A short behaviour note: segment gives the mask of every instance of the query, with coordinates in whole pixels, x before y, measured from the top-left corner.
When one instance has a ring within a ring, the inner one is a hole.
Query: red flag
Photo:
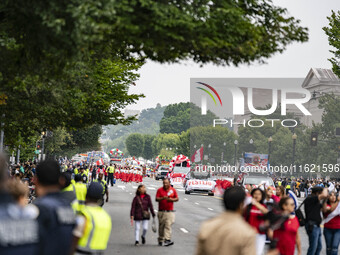
[[[202,161],[203,157],[203,146],[195,152],[192,156],[191,158],[191,162],[198,162]]]

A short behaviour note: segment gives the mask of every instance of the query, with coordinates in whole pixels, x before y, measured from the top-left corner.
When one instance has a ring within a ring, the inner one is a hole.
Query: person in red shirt
[[[246,221],[257,231],[256,240],[256,254],[259,255],[263,254],[266,238],[266,233],[262,232],[260,229],[260,225],[264,222],[263,218],[264,214],[268,213],[268,210],[263,203],[265,198],[265,194],[260,188],[256,188],[251,191],[252,202],[248,205],[244,215]]]
[[[323,206],[323,212],[325,220],[324,227],[324,235],[326,243],[326,254],[329,255],[338,254],[338,249],[340,242],[340,216],[337,212],[339,208],[339,197],[337,198],[335,193],[334,192],[330,192],[329,198],[327,202]],[[332,212],[335,211],[334,213]]]
[[[162,246],[164,240],[164,245],[167,246],[173,245],[175,243],[171,239],[172,230],[171,227],[175,220],[174,207],[173,203],[179,200],[177,192],[170,184],[170,180],[166,178],[163,181],[163,186],[157,190],[156,196],[156,200],[159,204],[158,218],[159,222],[159,234],[158,241],[160,246]]]
[[[274,239],[278,240],[277,244],[277,248],[281,255],[294,255],[295,250],[295,246],[297,247],[298,255],[301,255],[301,243],[299,234],[298,230],[300,225],[298,220],[296,216],[292,214],[295,210],[295,204],[293,198],[286,196],[288,197],[283,197],[280,201],[279,206],[282,211],[282,215],[289,217],[283,224],[280,228],[274,231]]]

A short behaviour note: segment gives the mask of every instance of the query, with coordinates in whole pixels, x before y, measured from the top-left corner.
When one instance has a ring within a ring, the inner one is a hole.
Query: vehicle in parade
[[[190,171],[186,176],[184,184],[185,194],[198,193],[206,193],[210,196],[214,196],[214,190],[216,185],[216,181],[212,180],[210,171]]]
[[[159,166],[156,172],[156,174],[155,179],[158,180],[166,178],[169,172],[169,165],[162,165],[160,166]]]
[[[167,176],[170,180],[171,185],[183,185],[184,182],[187,174],[190,172],[190,162],[189,158],[181,154],[172,158],[169,165],[169,172]]]
[[[246,185],[250,185],[253,187],[258,187],[262,185],[265,187],[263,188],[271,187],[275,187],[275,185],[272,178],[269,176],[261,174],[253,174],[249,175],[244,175],[241,181],[242,186],[246,187]]]
[[[122,159],[124,155],[124,153],[122,151],[117,148],[112,148],[114,149],[111,149],[109,154],[110,158],[110,163],[115,164],[119,164],[119,166],[122,162]]]

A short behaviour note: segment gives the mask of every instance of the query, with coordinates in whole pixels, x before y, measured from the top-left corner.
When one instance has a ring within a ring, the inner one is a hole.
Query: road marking
[[[180,228],[181,231],[185,233],[186,233],[190,232],[188,231],[184,228]]]
[[[148,187],[149,190],[154,190],[156,189],[152,187]]]
[[[197,202],[194,203],[197,205],[199,205],[199,203]]]
[[[128,193],[131,195],[132,195],[132,193]]]
[[[223,198],[221,197],[215,196],[212,198],[223,200]]]
[[[182,189],[177,189],[177,191],[181,191],[184,192],[186,190]]]
[[[189,200],[186,198],[184,198],[184,200]]]
[[[208,208],[208,210],[213,211],[213,209],[212,208]]]
[[[132,186],[132,188],[136,189],[138,187],[136,186]]]
[[[124,186],[118,185],[118,188],[120,188],[124,190],[126,187]]]

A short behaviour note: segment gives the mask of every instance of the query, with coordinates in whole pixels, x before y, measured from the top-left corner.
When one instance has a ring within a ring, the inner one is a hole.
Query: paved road
[[[176,214],[176,221],[173,227],[173,240],[175,244],[169,247],[159,247],[157,244],[157,233],[153,233],[150,226],[147,234],[146,245],[134,246],[134,229],[130,224],[129,214],[132,200],[135,194],[138,184],[126,184],[118,182],[114,187],[110,187],[110,201],[104,207],[112,217],[113,226],[108,248],[107,254],[117,254],[160,255],[173,254],[183,255],[195,253],[196,237],[201,223],[205,220],[213,217],[223,211],[222,202],[221,198],[216,196],[212,197],[202,194],[197,194],[185,195],[182,187],[175,187],[179,193],[180,201],[175,204]],[[157,188],[162,187],[162,182],[147,178],[143,180],[147,188],[147,191],[151,196],[154,201]],[[308,243],[308,239],[303,228],[299,228],[302,239],[302,254],[306,254]],[[158,209],[158,204],[154,202],[155,209]],[[325,254],[325,247],[322,254]]]

